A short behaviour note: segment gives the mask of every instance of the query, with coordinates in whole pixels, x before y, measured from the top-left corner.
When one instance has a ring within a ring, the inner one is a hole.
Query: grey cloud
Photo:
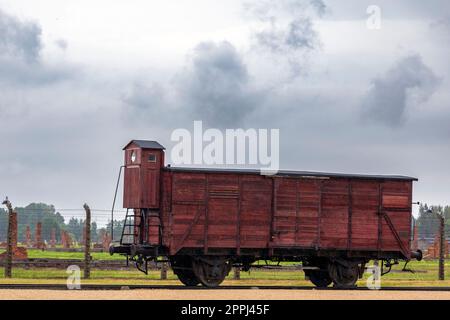
[[[122,100],[128,106],[125,110],[129,119],[140,119],[145,120],[156,116],[167,124],[174,126],[194,120],[203,120],[206,125],[218,127],[237,126],[241,125],[262,99],[264,94],[252,87],[247,68],[236,48],[228,42],[215,43],[211,42],[202,42],[197,45],[188,57],[186,64],[173,78],[169,86],[164,87],[156,82],[147,86],[143,80],[137,81],[128,92],[124,94]]]
[[[365,118],[390,125],[386,118],[409,119],[396,130],[380,130],[379,126],[367,126],[360,119],[360,86],[359,75],[368,73],[368,64],[352,65],[343,73],[341,68],[331,68],[331,74],[319,73],[313,78],[299,78],[287,85],[279,85],[269,93],[254,90],[253,71],[260,71],[270,79],[279,76],[272,73],[266,58],[247,60],[230,44],[210,43],[199,45],[172,83],[168,85],[152,72],[148,80],[136,81],[122,97],[119,92],[128,85],[129,73],[103,73],[94,68],[82,78],[62,84],[53,82],[43,87],[60,73],[49,67],[41,53],[43,43],[28,52],[29,59],[15,47],[5,47],[5,38],[1,37],[0,81],[9,83],[0,87],[0,117],[8,116],[0,128],[0,149],[9,151],[0,153],[0,194],[8,194],[16,204],[25,205],[32,201],[46,201],[61,207],[78,208],[84,201],[98,208],[108,208],[111,203],[119,167],[124,159],[121,148],[131,138],[156,139],[169,148],[172,126],[192,128],[192,120],[199,119],[215,126],[267,128],[280,128],[281,167],[285,169],[417,175],[420,179],[415,192],[416,200],[446,201],[449,193],[448,147],[450,118],[448,108],[448,81],[429,99],[436,85],[436,76],[418,57],[400,60],[387,72],[374,79],[365,101]],[[292,58],[303,67],[303,56],[315,54],[309,47],[317,48],[318,44],[313,42],[303,33],[293,33],[289,44],[290,25],[298,19],[322,15],[312,7],[309,15],[301,15],[299,5],[293,15],[286,11],[287,21],[271,6],[261,9],[259,15],[265,32],[274,37],[268,42],[279,46],[273,53],[282,63]],[[358,0],[353,2],[347,10],[364,20],[366,4]],[[353,52],[345,53],[345,60],[361,59],[356,43]],[[427,107],[411,112],[413,104],[427,99]],[[442,52],[442,42],[434,42],[428,53]],[[397,112],[383,117],[378,114],[386,113],[384,101]],[[403,2],[402,10],[407,17],[411,1]],[[380,59],[372,61],[376,69],[386,57],[382,51]],[[134,116],[134,121],[125,122],[124,112]],[[336,10],[348,4],[336,0]],[[426,130],[418,130],[424,123],[428,124]],[[272,53],[268,45],[259,47]],[[331,64],[341,64],[338,56]],[[443,12],[443,10],[422,2],[427,6]],[[64,72],[69,67],[63,66],[59,71]],[[261,0],[270,5],[275,2]],[[145,58],[141,64],[150,63]],[[425,162],[421,154],[427,154]],[[24,81],[30,84],[24,88]]]
[[[313,19],[317,17],[322,17],[328,9],[322,0],[307,1],[297,0],[283,0],[281,1],[271,1],[259,2],[247,4],[246,9],[253,17],[260,21],[263,25],[262,29],[255,32],[253,36],[256,41],[256,47],[263,50],[268,50],[276,59],[287,61],[292,76],[297,76],[306,73],[308,66],[308,59],[311,54],[321,48],[321,43],[319,35],[314,26]]]
[[[10,58],[8,59],[0,59],[0,85],[2,84],[16,86],[39,86],[58,81],[65,80],[72,77],[77,71],[75,67],[65,66],[50,66],[43,64],[30,64]]]
[[[363,119],[369,121],[383,124],[389,126],[395,126],[401,124],[406,118],[408,105],[426,101],[434,92],[439,82],[438,78],[429,67],[426,66],[419,55],[412,55],[404,58],[397,62],[385,75],[373,79],[371,86],[363,102]]]
[[[140,132],[122,126],[123,118],[119,111],[118,92],[122,83],[109,84],[102,80],[100,73],[64,83],[53,83],[47,86],[8,87],[0,88],[0,110],[4,106],[0,113],[1,124],[0,129],[0,148],[9,151],[0,153],[0,175],[2,179],[0,186],[0,195],[10,195],[17,205],[37,201],[52,203],[60,207],[79,208],[84,201],[90,203],[95,207],[105,208],[111,201],[118,170],[122,159],[121,147],[132,137],[146,137],[150,126]],[[164,135],[157,133],[152,127],[152,133],[156,137]],[[102,165],[98,166],[89,165],[94,160]],[[86,180],[94,182],[86,184]]]
[[[66,40],[62,39],[59,39],[55,41],[55,43],[60,49],[65,50],[66,50],[68,46],[68,42]]]
[[[449,35],[450,31],[450,15],[448,15],[434,20],[430,23],[429,27],[432,35],[431,36],[441,43],[449,45],[448,44],[450,43],[450,39]]]
[[[329,10],[328,8],[322,0],[311,0],[310,3],[312,7],[314,7],[318,15],[321,16],[325,15],[325,13]]]
[[[132,109],[130,114],[139,116],[143,114],[147,114],[156,115],[164,102],[164,90],[158,83],[154,83],[150,86],[145,85],[142,81],[136,81],[132,86],[130,90],[123,96],[122,100],[129,105]]]
[[[308,18],[298,18],[289,23],[285,30],[280,30],[272,23],[271,27],[255,34],[255,38],[257,39],[259,45],[268,49],[273,52],[287,54],[292,50],[300,50],[304,49],[306,51],[315,49],[319,44],[318,35],[316,31],[314,30],[312,21]]]
[[[39,25],[33,22],[23,21],[7,14],[0,10],[0,56],[16,56],[28,62],[34,62],[39,59],[40,52],[42,48],[41,39],[41,35],[42,31]]]
[[[43,84],[68,77],[72,70],[66,66],[62,67],[49,66],[42,61],[41,54],[43,46],[41,40],[42,29],[37,23],[30,21],[22,21],[0,10],[0,84],[16,85]]]
[[[231,43],[225,41],[220,43],[204,42],[197,45],[191,54],[184,69],[177,73],[168,89],[156,84],[149,86],[140,81],[124,96],[123,100],[127,105],[126,112],[133,117],[137,116],[144,120],[157,114],[172,124],[182,121],[199,119],[205,121],[209,125],[218,127],[241,126],[257,108],[261,107],[266,95],[267,90],[260,90],[256,89],[241,55]],[[264,23],[265,28],[254,35],[260,47],[269,51],[280,57],[288,65],[289,71],[288,77],[304,73],[309,59],[308,54],[320,47],[320,41],[317,33],[314,28],[311,15],[319,16],[325,13],[326,7],[323,1],[294,1],[290,0],[276,1],[270,0],[258,2],[246,3],[246,10],[254,17]],[[280,14],[284,16],[287,12],[289,18],[286,26],[279,28],[277,23]],[[178,96],[174,101],[167,98],[172,95]]]
[[[293,21],[289,24],[289,30],[285,41],[288,46],[295,49],[300,48],[307,48],[313,50],[317,46],[318,38],[317,32],[313,29],[313,25],[311,19],[300,18]]]
[[[205,42],[199,44],[195,49],[189,66],[180,74],[176,78],[176,86],[181,96],[182,107],[192,111],[197,118],[205,120],[209,125],[222,126],[237,125],[242,122],[249,113],[253,111],[261,97],[260,93],[253,90],[249,84],[249,77],[247,68],[234,46],[227,42],[217,43]]]

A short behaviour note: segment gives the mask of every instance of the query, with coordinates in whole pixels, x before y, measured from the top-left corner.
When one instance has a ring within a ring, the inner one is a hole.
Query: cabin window
[[[136,152],[133,150],[131,153],[131,154],[130,158],[132,163],[134,163],[136,160],[136,156],[137,158]]]
[[[149,154],[148,158],[148,162],[156,162],[156,155],[154,154]]]

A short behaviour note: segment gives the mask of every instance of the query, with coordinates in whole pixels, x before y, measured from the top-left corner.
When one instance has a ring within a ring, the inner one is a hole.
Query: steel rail
[[[329,287],[325,288],[318,288],[310,286],[281,286],[277,285],[271,286],[260,286],[242,285],[230,286],[230,285],[211,288],[199,286],[193,287],[189,287],[182,285],[137,285],[115,284],[81,284],[81,290],[140,290],[144,289],[151,290],[159,289],[170,290],[250,290],[307,290],[330,291],[345,291],[347,290],[360,291],[423,291],[450,292],[450,287],[382,287],[378,290],[370,289],[366,287],[340,288]],[[10,289],[31,290],[69,290],[65,284],[18,284],[0,284],[0,290]]]

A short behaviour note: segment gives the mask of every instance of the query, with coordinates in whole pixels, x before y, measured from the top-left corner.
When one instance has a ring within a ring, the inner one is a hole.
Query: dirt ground
[[[153,300],[177,300],[175,299],[215,300],[219,299],[226,300],[309,300],[402,300],[408,299],[419,300],[450,300],[450,292],[402,291],[334,291],[312,290],[263,290],[259,289],[239,290],[161,290],[157,289],[149,290],[125,290],[109,291],[49,290],[18,290],[2,289],[0,292],[0,300],[10,299],[33,300],[52,300],[56,299],[73,300],[85,299],[90,300],[126,299]]]

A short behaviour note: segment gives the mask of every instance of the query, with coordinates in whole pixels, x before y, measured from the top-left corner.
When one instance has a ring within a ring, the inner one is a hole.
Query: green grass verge
[[[28,257],[31,258],[55,259],[84,259],[84,252],[68,252],[48,251],[44,251],[36,249],[27,249]],[[108,252],[91,252],[91,255],[94,260],[125,260],[125,257],[117,254],[111,256]]]

